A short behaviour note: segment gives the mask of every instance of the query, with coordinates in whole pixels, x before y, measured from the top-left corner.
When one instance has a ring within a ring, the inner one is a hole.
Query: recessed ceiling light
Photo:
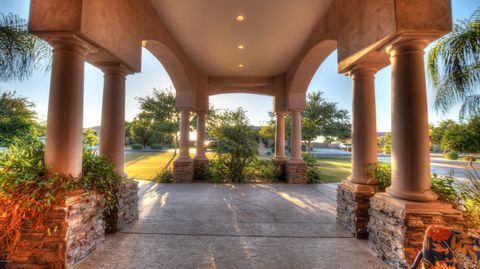
[[[243,64],[239,64],[238,66],[239,68],[243,68],[245,66]]]
[[[236,18],[237,21],[239,22],[243,22],[245,19],[245,17],[241,15],[238,15]]]
[[[239,44],[237,48],[241,50],[245,48],[245,46],[241,44],[240,45]]]

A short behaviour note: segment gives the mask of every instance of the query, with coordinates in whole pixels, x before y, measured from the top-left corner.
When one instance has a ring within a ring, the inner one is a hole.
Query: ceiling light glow
[[[239,22],[243,22],[245,19],[245,17],[241,15],[238,15],[236,18],[237,21]]]

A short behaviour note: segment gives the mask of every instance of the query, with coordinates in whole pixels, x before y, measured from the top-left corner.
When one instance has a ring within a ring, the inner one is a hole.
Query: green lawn
[[[320,167],[321,175],[321,179],[323,183],[339,182],[349,177],[351,173],[351,157],[319,157],[318,162]]]
[[[129,177],[136,178],[134,179],[150,180],[154,179],[156,176],[166,164],[173,154],[173,150],[162,152],[139,152],[129,153],[125,155],[125,171]],[[318,159],[320,166],[322,182],[328,183],[333,182],[338,182],[347,178],[350,174],[351,165],[349,157],[322,157]],[[194,150],[191,149],[190,153],[193,158]],[[211,153],[207,153],[209,158],[213,157]]]

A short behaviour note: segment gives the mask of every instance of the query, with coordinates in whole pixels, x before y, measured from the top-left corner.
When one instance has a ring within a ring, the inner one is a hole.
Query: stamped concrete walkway
[[[127,230],[115,235],[109,235],[104,246],[74,268],[78,269],[95,268],[203,268],[235,269],[252,268],[264,269],[329,268],[387,268],[367,251],[366,241],[353,238],[336,224],[336,184],[306,185],[288,185],[284,184],[262,185],[164,184],[140,182],[140,219]]]

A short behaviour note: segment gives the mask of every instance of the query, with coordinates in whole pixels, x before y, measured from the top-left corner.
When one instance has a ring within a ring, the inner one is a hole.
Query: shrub
[[[469,181],[468,183],[461,185],[460,189],[460,193],[462,198],[464,202],[464,210],[466,214],[468,219],[472,221],[472,222],[477,228],[480,227],[480,176],[477,170],[473,169],[466,169],[465,172]]]
[[[439,176],[436,174],[432,174],[431,177],[431,187],[432,191],[433,191],[439,195],[439,199],[450,203],[457,204],[459,201],[459,195],[455,189],[454,186],[455,178],[451,172],[449,176]]]
[[[464,161],[471,162],[476,162],[476,157],[474,156],[465,156],[462,158]]]
[[[121,178],[115,171],[114,166],[107,158],[96,155],[93,151],[85,150],[83,158],[83,168],[82,177],[79,181],[64,175],[47,173],[44,163],[44,145],[36,135],[29,135],[21,138],[15,138],[7,151],[0,154],[0,202],[0,212],[4,212],[0,216],[0,249],[5,250],[8,254],[14,249],[20,237],[22,231],[26,229],[35,229],[49,233],[52,227],[43,227],[44,219],[50,209],[62,203],[66,196],[73,191],[82,189],[101,194],[104,198],[102,211],[105,219],[117,203],[116,195]]]
[[[157,175],[154,180],[159,183],[172,183],[173,181],[173,170],[170,168],[163,168]]]
[[[367,169],[367,172],[370,177],[377,183],[380,190],[384,190],[391,185],[391,165],[390,163],[378,162],[379,163],[374,163],[369,165]],[[368,182],[371,183],[375,183],[373,182]]]
[[[215,121],[210,127],[210,135],[216,142],[213,147],[216,152],[216,162],[212,166],[211,172],[215,179],[221,181],[226,180],[234,182],[244,182],[248,180],[246,170],[255,160],[257,152],[257,142],[254,131],[249,126],[248,119],[244,110],[240,109],[233,111],[225,111],[216,117]]]
[[[7,257],[16,246],[20,238],[21,232],[25,229],[40,229],[47,211],[52,207],[61,203],[66,193],[74,190],[77,186],[74,181],[67,177],[60,175],[53,175],[47,174],[43,161],[44,155],[43,144],[38,137],[28,135],[21,138],[14,137],[7,151],[0,154],[0,198],[0,232],[0,252],[5,251]]]
[[[448,160],[457,160],[459,158],[459,154],[456,152],[446,152],[448,153],[444,153],[444,158]]]
[[[103,202],[103,209],[104,219],[107,219],[113,212],[116,209],[118,200],[117,194],[122,178],[116,171],[115,166],[110,162],[106,156],[101,156],[91,150],[84,149],[83,153],[82,170],[82,178],[80,182],[84,190],[104,195]]]
[[[142,150],[143,149],[143,145],[139,144],[134,144],[131,146],[132,150]]]
[[[157,143],[153,143],[152,145],[151,143],[151,149],[163,149],[163,146],[161,144]]]
[[[317,158],[313,155],[305,153],[301,155],[306,164],[307,168],[307,183],[309,184],[313,184],[320,183],[321,181],[321,172],[317,162]]]
[[[278,168],[274,164],[272,159],[261,159],[257,158],[252,164],[249,168],[251,168],[248,170],[252,170],[250,173],[259,178],[266,179],[274,181],[278,179],[280,172]]]

